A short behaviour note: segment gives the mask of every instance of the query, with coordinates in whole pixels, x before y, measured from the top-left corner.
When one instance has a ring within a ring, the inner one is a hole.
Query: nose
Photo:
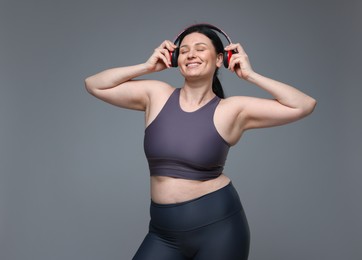
[[[190,59],[195,57],[195,50],[194,49],[190,49],[187,55],[187,58]]]

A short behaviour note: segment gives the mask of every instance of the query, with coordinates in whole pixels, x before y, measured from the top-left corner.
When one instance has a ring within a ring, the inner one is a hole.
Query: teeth
[[[188,66],[186,67],[195,67],[199,65],[199,63],[191,63],[186,65]]]

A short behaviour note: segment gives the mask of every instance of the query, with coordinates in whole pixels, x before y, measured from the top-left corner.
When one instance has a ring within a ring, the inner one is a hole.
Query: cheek
[[[186,55],[182,54],[179,54],[178,59],[178,61],[182,61],[186,59]]]

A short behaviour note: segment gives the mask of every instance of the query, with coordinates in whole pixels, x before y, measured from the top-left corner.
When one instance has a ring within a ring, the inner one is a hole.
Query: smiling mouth
[[[193,68],[198,66],[202,63],[195,62],[194,63],[190,63],[186,64],[186,67],[191,68]]]

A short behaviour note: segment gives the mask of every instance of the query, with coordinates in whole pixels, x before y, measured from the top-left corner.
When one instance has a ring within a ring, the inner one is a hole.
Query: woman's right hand
[[[168,40],[165,40],[160,46],[155,49],[151,57],[147,60],[145,64],[148,70],[152,72],[158,72],[171,67],[171,63],[170,52],[173,52],[177,47],[175,44]]]

